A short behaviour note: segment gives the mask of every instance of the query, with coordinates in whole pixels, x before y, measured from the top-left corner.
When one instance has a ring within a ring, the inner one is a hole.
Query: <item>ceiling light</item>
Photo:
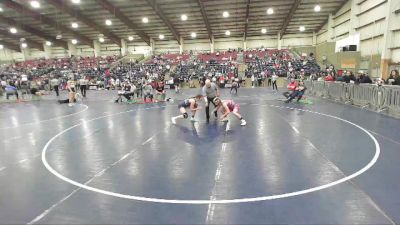
[[[4,46],[0,44],[0,49],[3,49],[4,47]]]
[[[229,36],[231,34],[229,30],[228,29],[225,33],[225,35]]]
[[[100,37],[99,40],[100,43],[102,43],[106,40],[102,37]]]
[[[52,42],[48,41],[46,41],[46,45],[49,46],[53,45],[52,44]]]
[[[11,27],[10,30],[10,32],[14,34],[17,33],[17,29],[13,27]]]
[[[320,5],[316,5],[314,8],[314,11],[317,12],[321,11],[321,9]]]
[[[305,32],[305,27],[304,26],[300,26],[299,29],[299,31],[303,32],[304,30]]]
[[[80,2],[80,0],[72,0],[70,1],[74,4],[79,4]]]
[[[261,28],[261,33],[263,34],[267,33],[267,29],[263,28],[262,30]]]
[[[268,15],[272,15],[274,13],[274,9],[272,8],[268,8],[267,13]]]
[[[1,6],[0,8],[0,12],[3,12],[3,8]]]
[[[71,43],[75,45],[76,43],[77,45],[77,40],[76,39],[72,39],[71,42]]]
[[[26,43],[22,43],[21,46],[23,48],[27,48],[27,44]]]
[[[72,28],[76,28],[75,29],[79,27],[78,23],[74,22],[71,23]]]
[[[186,16],[188,15],[185,14],[181,15],[181,19],[182,21],[186,21],[188,17]]]
[[[194,32],[192,32],[191,35],[192,38],[196,38],[197,34]]]
[[[36,8],[40,8],[40,3],[37,1],[30,1],[30,3],[31,7]]]
[[[147,17],[143,17],[142,20],[143,23],[148,23],[149,21]]]
[[[105,24],[108,26],[112,25],[112,21],[108,19],[106,21],[105,19]]]
[[[128,39],[129,41],[133,41],[134,40],[133,36],[129,36]]]
[[[223,17],[227,18],[228,16],[229,18],[229,12],[228,11],[224,11],[223,13]]]
[[[166,37],[162,34],[160,34],[159,36],[159,40],[160,38],[161,40],[165,38]]]

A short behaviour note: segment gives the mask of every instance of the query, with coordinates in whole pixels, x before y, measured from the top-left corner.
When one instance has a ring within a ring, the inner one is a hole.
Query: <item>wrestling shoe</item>
[[[192,122],[196,122],[196,121],[194,117],[191,117],[190,120]]]
[[[172,124],[176,124],[176,120],[173,116],[171,119]]]
[[[239,125],[244,126],[247,124],[245,120],[243,118],[241,121],[241,124]]]

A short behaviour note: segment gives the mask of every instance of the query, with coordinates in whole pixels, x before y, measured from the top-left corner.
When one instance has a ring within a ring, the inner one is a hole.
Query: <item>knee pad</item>
[[[188,118],[188,113],[184,112],[186,113],[183,113],[183,117],[186,119]]]

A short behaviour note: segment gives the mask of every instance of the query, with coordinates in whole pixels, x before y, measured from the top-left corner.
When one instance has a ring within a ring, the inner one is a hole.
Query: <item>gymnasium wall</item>
[[[265,48],[278,48],[278,39],[277,35],[263,35],[265,36],[248,37],[245,45],[243,37],[231,37],[214,39],[214,51],[222,51],[234,48],[244,48],[251,49],[264,47]],[[126,42],[126,54],[142,54],[145,56],[152,54],[157,54],[169,52],[172,53],[180,53],[180,47],[176,40],[155,40],[154,43],[153,49],[144,42],[138,41]],[[281,41],[281,48],[287,48],[306,47],[306,53],[314,52],[313,43],[313,35],[305,33],[306,34],[288,34],[284,36]],[[45,46],[49,55],[54,58],[60,58],[69,57],[70,53],[76,56],[95,56],[95,49],[86,45],[78,45],[73,46],[74,50],[70,50],[59,47],[51,46],[52,47]],[[24,50],[24,54],[6,49],[0,50],[0,62],[12,62],[45,57],[47,53],[34,49],[29,48]],[[208,52],[211,51],[210,39],[190,39],[188,40],[183,40],[182,51]],[[98,56],[116,55],[121,55],[121,49],[117,44],[111,43],[95,43],[99,46]]]
[[[127,54],[142,54],[145,56],[146,56],[150,55],[151,49],[150,45],[149,47],[145,42],[134,40],[136,41],[129,42],[128,40],[127,45]]]
[[[337,13],[331,17],[332,19],[331,23],[332,31],[328,33],[328,37],[333,41],[341,40],[349,35],[349,33],[351,25],[351,1],[349,1],[340,9],[339,9]],[[329,24],[329,19],[328,22]]]
[[[338,54],[335,53],[335,42],[324,42],[322,43],[317,44],[315,54],[317,62],[321,65],[327,64],[331,64],[335,65],[336,68],[339,64]],[[324,59],[325,57],[325,61]]]
[[[390,23],[389,26],[389,30],[391,31],[391,35],[390,37],[392,41],[390,47],[391,51],[391,55],[393,64],[397,63],[397,67],[400,67],[400,17],[400,1],[398,1],[397,5],[396,5],[391,9],[393,18]]]
[[[313,35],[312,33],[310,34],[290,34],[283,36],[282,41],[282,48],[290,48],[298,46],[313,46]]]
[[[180,47],[177,41],[171,40],[165,40],[161,41],[156,41],[154,46],[154,52],[158,54],[160,53],[164,53],[168,52],[173,53],[179,53],[180,49]]]
[[[277,36],[273,35],[266,35],[264,36],[252,37],[248,37],[246,43],[248,48],[252,49],[257,48],[263,47],[268,48],[278,48],[278,41]]]
[[[184,40],[183,51],[189,51],[191,50],[201,52],[207,52],[211,51],[210,39],[202,39],[196,40],[198,39],[194,39],[192,40]]]
[[[309,55],[310,53],[314,53],[315,55],[316,51],[316,47],[314,46],[299,46],[301,47],[296,47],[290,48],[294,51],[300,55],[305,54]]]
[[[357,68],[368,71],[371,75],[377,77],[382,75],[384,77],[387,73],[387,68],[397,66],[394,64],[400,64],[400,22],[400,1],[396,0],[349,0],[335,15],[331,15],[328,21],[317,34],[317,58],[320,62],[322,56],[327,56],[327,60],[333,63],[336,67],[340,68],[343,55],[338,53],[331,55],[332,46],[323,43],[334,42],[358,33],[360,34],[359,58],[359,61],[356,62]]]

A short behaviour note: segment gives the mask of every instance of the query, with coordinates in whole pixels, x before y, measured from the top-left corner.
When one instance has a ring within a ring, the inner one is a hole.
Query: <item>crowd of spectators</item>
[[[44,59],[30,60],[0,67],[0,76],[2,87],[0,91],[5,92],[8,85],[20,90],[24,90],[28,93],[35,94],[39,93],[44,94],[48,91],[54,90],[56,85],[60,90],[65,89],[68,80],[72,78],[76,80],[84,79],[88,86],[93,86],[97,88],[112,89],[121,88],[123,83],[127,81],[138,87],[143,87],[144,83],[159,82],[165,82],[171,84],[177,84],[188,83],[190,87],[194,87],[194,82],[196,78],[202,86],[205,80],[209,79],[223,87],[236,81],[239,85],[247,78],[251,78],[252,86],[265,86],[268,80],[268,85],[277,80],[277,76],[302,80],[306,79],[352,83],[373,83],[368,74],[362,71],[355,75],[350,71],[337,70],[331,65],[322,68],[317,64],[313,54],[296,58],[288,49],[279,50],[273,49],[235,50],[231,49],[226,51],[218,51],[214,53],[205,53],[193,54],[193,52],[182,54],[168,53],[154,56],[144,64],[136,61],[125,62],[119,61],[120,56],[95,57],[76,57],[57,59]],[[400,85],[400,78],[398,70],[393,70],[385,84]],[[244,76],[239,76],[239,64],[244,64]],[[166,82],[166,75],[171,78]],[[14,89],[8,86],[7,90]]]

